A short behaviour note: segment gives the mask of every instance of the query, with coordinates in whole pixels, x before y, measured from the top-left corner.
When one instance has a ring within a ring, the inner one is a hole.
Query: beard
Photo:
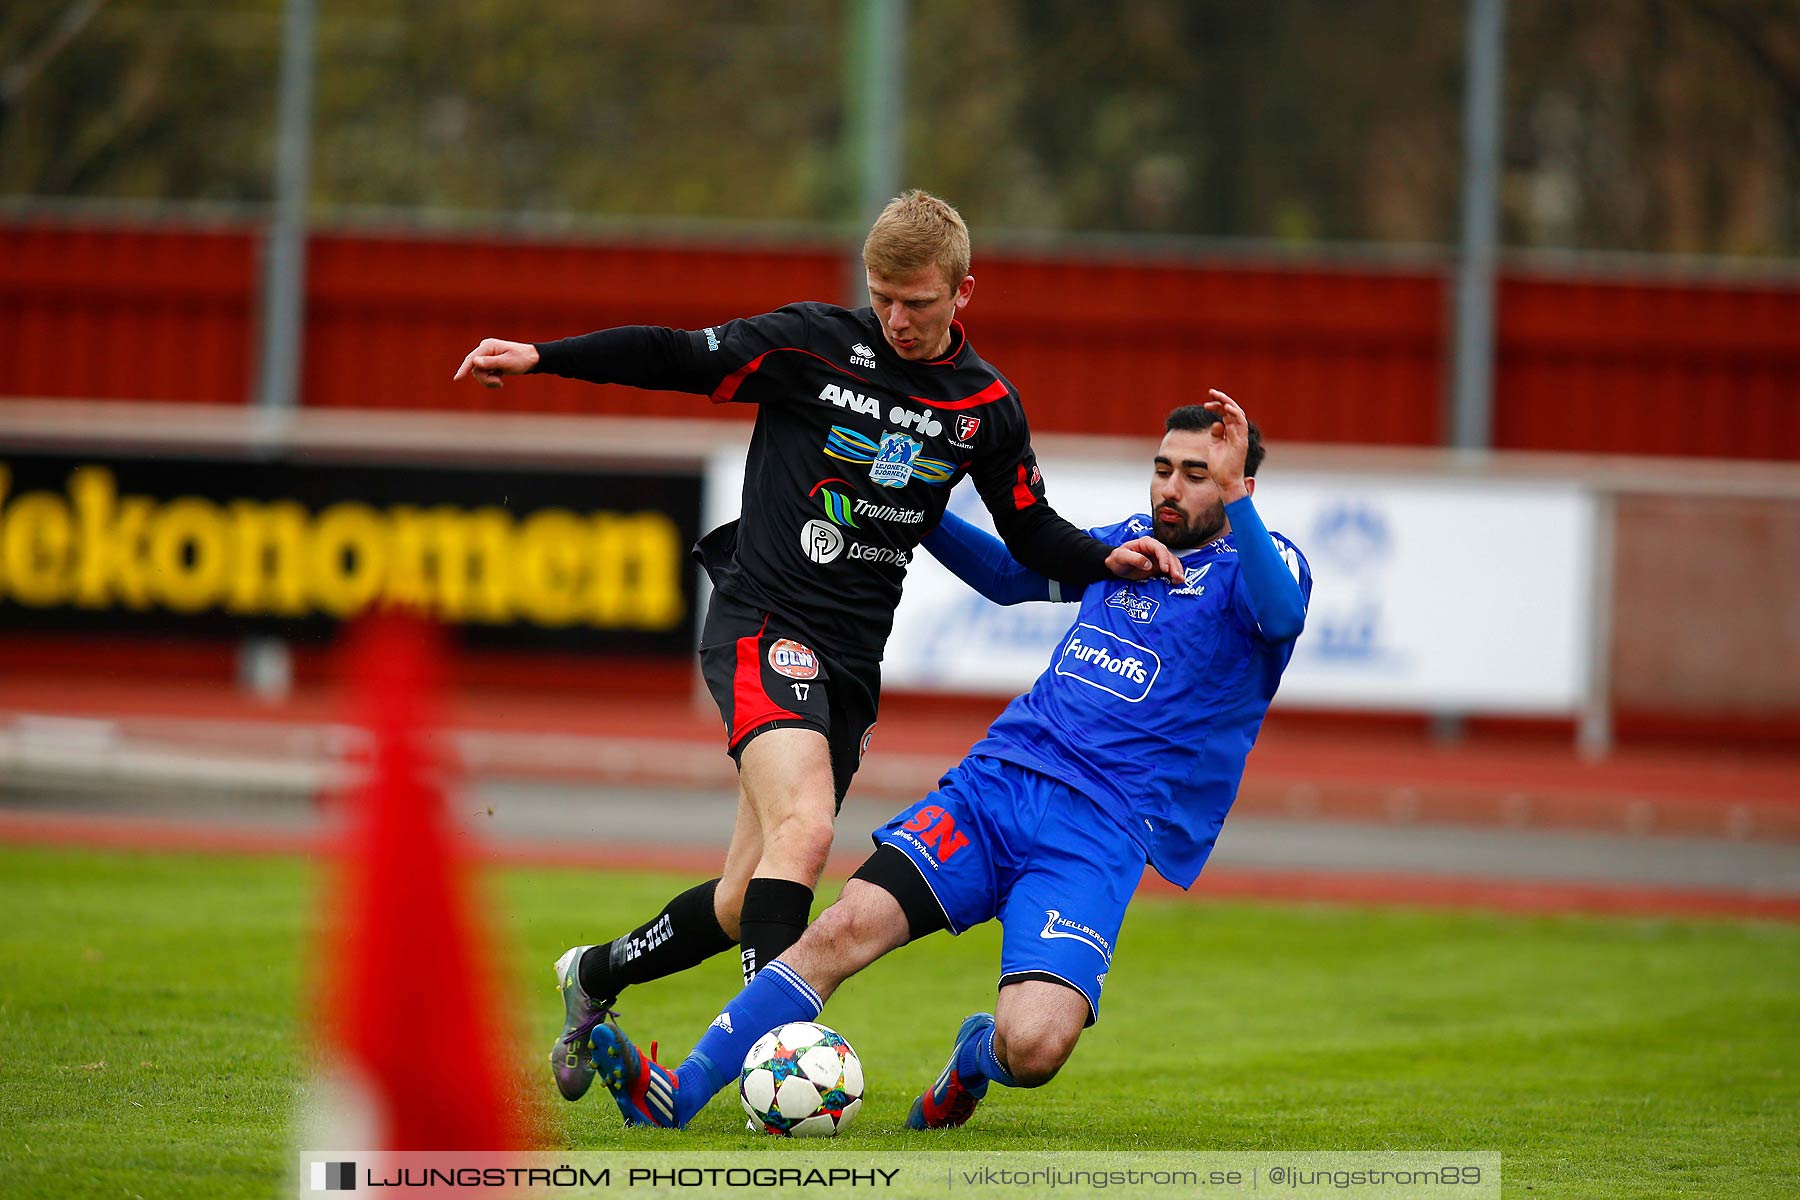
[[[1225,526],[1224,505],[1220,502],[1192,518],[1177,522],[1166,522],[1153,515],[1153,533],[1170,550],[1180,551],[1199,547],[1217,538]]]

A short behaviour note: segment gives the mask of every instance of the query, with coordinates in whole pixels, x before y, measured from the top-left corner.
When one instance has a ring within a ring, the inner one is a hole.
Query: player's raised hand
[[[536,366],[540,358],[535,345],[489,338],[483,340],[464,359],[453,377],[453,382],[472,376],[487,388],[503,387],[502,376],[524,374]]]
[[[1217,389],[1209,389],[1209,398],[1202,406],[1220,416],[1221,420],[1209,427],[1208,472],[1219,488],[1226,504],[1241,498],[1248,493],[1243,479],[1249,444],[1249,421],[1242,407],[1228,395]]]
[[[1179,558],[1155,537],[1143,536],[1122,544],[1114,549],[1106,560],[1107,567],[1115,577],[1136,581],[1158,576],[1165,576],[1178,585],[1185,583],[1185,575]]]

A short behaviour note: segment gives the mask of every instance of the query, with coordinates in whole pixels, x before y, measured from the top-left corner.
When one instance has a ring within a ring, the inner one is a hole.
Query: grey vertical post
[[[859,254],[865,226],[900,189],[904,114],[904,68],[906,53],[906,0],[855,0],[851,7],[845,88],[847,159],[853,164],[856,181],[852,227],[857,252],[852,258],[847,283],[848,303],[853,307],[867,304],[867,290]]]
[[[1494,370],[1495,276],[1504,58],[1504,0],[1469,0],[1464,118],[1464,164],[1459,247],[1455,280],[1455,322],[1449,444],[1462,449],[1490,448],[1493,438],[1492,386]]]
[[[1592,537],[1594,564],[1590,588],[1590,615],[1586,694],[1577,727],[1577,749],[1585,758],[1604,758],[1612,749],[1614,726],[1611,702],[1611,664],[1617,549],[1618,495],[1611,491],[1601,491],[1595,496]]]
[[[300,354],[304,331],[306,217],[309,183],[316,18],[316,0],[287,0],[282,38],[275,151],[274,193],[263,262],[257,389],[259,454],[277,453],[298,398]],[[285,642],[271,638],[249,638],[240,645],[238,656],[239,685],[243,690],[264,699],[281,699],[291,690],[291,654]]]
[[[1494,370],[1494,304],[1504,56],[1504,0],[1468,0],[1464,112],[1464,160],[1459,245],[1455,271],[1453,360],[1447,422],[1451,445],[1459,449],[1487,449],[1493,441],[1492,385]],[[1432,732],[1438,741],[1458,741],[1464,733],[1463,713],[1441,711],[1433,715]]]
[[[315,0],[287,0],[283,31],[275,153],[274,197],[265,248],[260,328],[258,404],[281,411],[297,403],[300,349],[304,325],[306,208],[309,184],[315,29]]]

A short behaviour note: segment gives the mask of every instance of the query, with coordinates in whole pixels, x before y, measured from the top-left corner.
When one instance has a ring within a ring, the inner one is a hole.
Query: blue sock
[[[981,1080],[992,1080],[1010,1088],[1018,1086],[1017,1082],[999,1061],[994,1050],[994,1027],[990,1025],[961,1045],[957,1055],[956,1070],[965,1087],[975,1085]]]
[[[786,964],[777,960],[762,968],[707,1029],[697,1045],[677,1070],[676,1121],[683,1126],[719,1091],[737,1080],[744,1058],[756,1040],[774,1028],[792,1021],[811,1021],[821,1013],[822,1001],[814,990]]]

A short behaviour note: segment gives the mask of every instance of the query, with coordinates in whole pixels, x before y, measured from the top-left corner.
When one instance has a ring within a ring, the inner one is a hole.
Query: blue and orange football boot
[[[966,1043],[994,1025],[994,1017],[987,1013],[975,1013],[966,1018],[959,1027],[948,1064],[933,1085],[915,1100],[905,1121],[906,1128],[920,1130],[957,1127],[967,1122],[978,1104],[985,1097],[990,1082],[984,1075],[971,1082],[965,1082],[958,1074],[957,1065]]]
[[[648,1057],[641,1053],[622,1030],[602,1024],[592,1030],[592,1063],[601,1081],[611,1093],[627,1124],[680,1129],[688,1119],[677,1111],[679,1079],[676,1073],[655,1062],[655,1042]]]

